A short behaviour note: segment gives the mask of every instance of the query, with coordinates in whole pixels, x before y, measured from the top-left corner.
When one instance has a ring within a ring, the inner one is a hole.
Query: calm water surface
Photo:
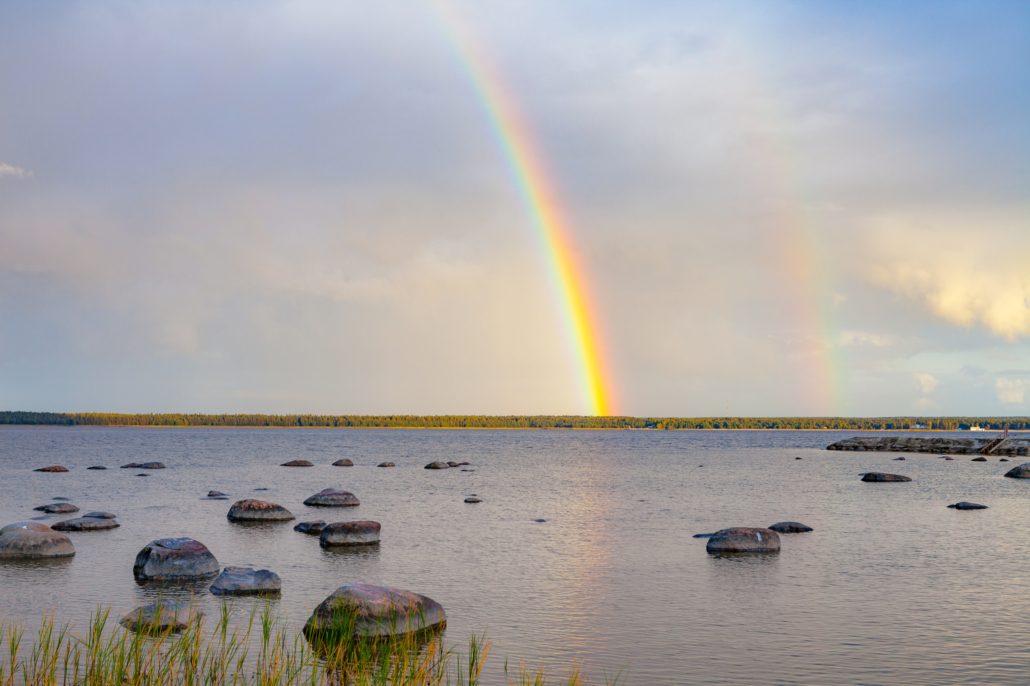
[[[437,599],[448,610],[447,642],[462,644],[472,633],[486,633],[493,647],[486,683],[503,683],[502,659],[564,675],[575,663],[595,682],[620,672],[626,684],[1030,684],[1030,482],[1000,477],[1011,464],[911,455],[902,463],[891,454],[826,452],[821,448],[849,432],[670,432],[46,428],[0,427],[0,523],[26,519],[54,496],[66,496],[83,510],[110,510],[123,526],[110,532],[70,533],[78,553],[69,561],[41,565],[0,564],[0,621],[35,627],[44,611],[80,627],[99,604],[119,615],[148,600],[152,591],[134,584],[131,565],[138,550],[153,538],[187,535],[201,540],[224,565],[251,564],[276,570],[284,580],[277,611],[298,630],[317,603],[342,583],[359,580],[403,587]],[[211,489],[278,502],[302,519],[375,519],[383,524],[383,544],[356,552],[328,553],[287,524],[245,528],[226,521],[230,501],[200,500]],[[732,526],[764,526],[785,519],[807,522],[816,532],[784,537],[781,555],[761,558],[712,558],[691,534]],[[361,506],[345,510],[306,508],[302,500],[324,487],[342,487],[359,495]],[[913,483],[863,484],[857,475],[869,469],[908,474]],[[163,460],[169,468],[144,478],[115,467],[128,461]],[[437,459],[473,462],[474,472],[423,470],[423,464]],[[989,510],[959,513],[944,506],[958,500],[983,502]],[[287,469],[276,465],[294,457],[313,461],[314,469]],[[33,473],[32,468],[57,463],[71,468],[68,474]],[[222,601],[205,593],[200,598],[210,616]],[[328,466],[343,456],[355,460],[352,469]],[[484,499],[478,506],[462,503],[473,492]],[[374,467],[384,459],[398,463],[394,470]],[[107,471],[85,471],[94,463],[112,467]]]

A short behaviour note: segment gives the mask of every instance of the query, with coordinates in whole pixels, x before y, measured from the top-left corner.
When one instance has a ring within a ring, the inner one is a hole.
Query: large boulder
[[[347,467],[354,466],[352,459],[342,458],[332,463],[332,466]]]
[[[380,639],[445,629],[447,617],[442,606],[428,597],[404,590],[364,583],[348,583],[338,588],[315,609],[304,628],[304,634],[315,646],[345,646],[356,639]]]
[[[352,493],[342,490],[327,488],[311,496],[304,501],[304,505],[316,507],[349,507],[358,506],[360,503],[357,497]]]
[[[65,535],[40,522],[22,521],[6,525],[0,529],[0,559],[29,559],[69,557],[75,555],[75,550],[69,538]]]
[[[37,472],[52,473],[62,473],[70,471],[65,467],[61,465],[52,465],[35,469],[33,471]]]
[[[245,499],[236,502],[231,506],[226,516],[230,521],[237,522],[287,521],[294,519],[294,515],[283,506],[265,501],[254,499]]]
[[[219,563],[213,554],[200,542],[188,537],[156,539],[145,546],[137,555],[134,563],[133,572],[136,581],[179,581],[199,579],[219,574]]]
[[[779,536],[775,531],[766,528],[734,527],[715,532],[708,540],[706,549],[708,553],[716,554],[731,553],[775,553],[780,551],[780,541]]]
[[[888,473],[871,472],[863,474],[861,481],[866,482],[910,482],[911,478],[906,476]]]
[[[294,530],[309,535],[320,535],[326,524],[325,520],[302,521],[294,526]]]
[[[1030,461],[1017,466],[1008,471],[1004,476],[1011,478],[1030,478]]]
[[[958,510],[971,510],[988,509],[988,506],[976,503],[963,501],[949,505],[946,507]]]
[[[350,546],[376,544],[380,543],[380,534],[381,526],[378,522],[367,520],[359,520],[355,521],[337,522],[327,524],[322,530],[320,536],[320,546],[327,547]]]
[[[56,502],[50,504],[38,506],[32,509],[36,511],[44,512],[48,514],[68,514],[78,512],[79,508],[71,503],[63,502]]]
[[[274,595],[281,593],[281,580],[278,574],[266,569],[257,569],[250,567],[229,566],[223,569],[210,588],[211,593],[215,595]]]
[[[182,631],[191,623],[200,619],[202,613],[187,604],[167,601],[159,601],[135,609],[123,617],[119,623],[127,629],[135,632],[156,634],[175,633]]]
[[[448,469],[452,466],[446,462],[442,461],[434,461],[424,466],[425,469],[434,470]]]
[[[281,466],[288,467],[314,467],[313,463],[307,460],[299,459],[295,459],[281,464]]]
[[[53,524],[52,528],[57,531],[65,531],[82,532],[106,530],[117,528],[120,526],[113,516],[107,517],[108,513],[90,513],[82,517],[63,521]],[[94,515],[106,515],[104,516],[92,516]]]
[[[779,533],[787,534],[809,532],[813,531],[814,529],[802,523],[793,521],[786,521],[784,522],[780,522],[770,525],[768,528]]]

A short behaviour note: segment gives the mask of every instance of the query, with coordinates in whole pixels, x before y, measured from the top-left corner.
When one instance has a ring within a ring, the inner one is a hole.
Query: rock
[[[296,459],[281,464],[281,466],[288,467],[314,467],[313,463],[307,460],[300,459]]]
[[[81,516],[86,518],[109,519],[115,519],[116,515],[112,513],[108,512],[98,511],[92,511]]]
[[[377,465],[378,467],[385,468],[391,468],[396,466],[394,462],[386,461],[388,462],[383,462]]]
[[[434,461],[424,466],[425,469],[436,470],[447,469],[452,466],[446,462],[440,461]]]
[[[1011,478],[1030,478],[1030,461],[1017,466],[1008,471],[1004,476]]]
[[[259,487],[254,489],[256,491],[269,491],[270,489],[266,487]]]
[[[124,465],[121,465],[120,469],[126,469],[139,468],[141,467],[141,463],[132,462]]]
[[[327,488],[311,496],[304,501],[304,505],[315,507],[350,507],[357,506],[361,503],[353,493],[337,489]]]
[[[459,471],[464,472],[474,472],[477,470],[473,469],[462,469]]]
[[[717,531],[709,538],[706,548],[707,552],[712,554],[729,553],[777,553],[780,549],[780,542],[779,535],[770,529],[743,527],[735,527]]]
[[[532,521],[535,523],[546,523],[548,520],[544,518],[537,518]]]
[[[352,460],[345,458],[336,461],[332,463],[332,466],[346,467],[355,466]]]
[[[481,503],[482,501],[479,497],[473,496],[469,496],[464,499],[464,502],[470,504]]]
[[[713,537],[716,534],[714,533],[702,533],[694,534],[691,538],[698,539],[705,539]]]
[[[67,536],[42,523],[31,521],[22,521],[6,525],[0,529],[0,559],[30,559],[71,557],[76,553],[74,547]]]
[[[987,462],[987,458],[982,456],[974,458],[970,461],[977,462]]]
[[[294,530],[309,535],[320,535],[327,523],[323,520],[315,520],[309,521],[301,522],[294,526]]]
[[[329,547],[376,544],[380,542],[380,523],[368,520],[359,520],[355,521],[337,522],[328,524],[324,527],[320,535],[320,546]]]
[[[971,510],[988,509],[988,506],[976,503],[963,501],[957,503],[951,504],[946,507],[959,510]]]
[[[56,502],[63,501],[69,501],[70,499],[69,497],[61,496],[56,496],[51,499]]]
[[[65,531],[82,532],[106,530],[117,528],[120,526],[114,519],[87,516],[62,521],[54,524],[52,528],[57,531]]]
[[[135,475],[135,476],[140,477],[148,477],[151,475],[144,473],[140,473]]]
[[[892,452],[897,453],[926,453],[941,454],[945,453],[964,454],[977,454],[991,440],[987,438],[970,438],[891,436],[886,437],[872,436],[862,436],[841,440],[827,446],[827,450]]]
[[[228,494],[215,490],[210,490],[205,497],[212,498],[224,498],[228,497]]]
[[[219,563],[212,553],[200,542],[188,537],[158,539],[150,542],[137,554],[133,569],[134,578],[138,581],[179,581],[197,579],[218,575]]]
[[[227,514],[228,521],[239,522],[270,521],[286,521],[294,519],[294,515],[287,509],[277,504],[255,499],[244,499],[236,502],[232,505]]]
[[[440,604],[425,596],[398,589],[363,583],[348,583],[338,588],[315,609],[304,628],[304,635],[314,644],[334,647],[347,644],[355,639],[371,639],[422,633],[427,631],[444,629],[446,625],[446,614]]]
[[[54,503],[35,507],[33,510],[44,512],[50,514],[67,514],[80,511],[78,507],[70,503],[60,502],[62,503]]]
[[[1000,457],[999,462],[1008,462],[1011,461],[1007,458],[1001,458]]]
[[[799,522],[789,521],[780,522],[770,525],[768,528],[779,533],[787,534],[796,533],[810,532],[814,530],[813,528]]]
[[[70,471],[66,467],[59,465],[53,465],[34,469],[33,471],[37,472],[52,473],[62,473]]]
[[[210,588],[211,593],[215,595],[272,595],[281,593],[281,578],[275,573],[266,569],[256,569],[249,567],[228,566],[223,569]]]
[[[793,459],[797,460],[801,460],[804,458],[800,457],[796,457]]]
[[[137,464],[135,468],[151,470],[156,470],[165,469],[166,467],[164,463],[155,461],[150,462],[146,462]]]
[[[148,633],[161,634],[170,632],[175,633],[182,631],[191,623],[200,619],[203,613],[183,603],[160,601],[137,608],[123,617],[119,623],[127,629],[139,633]]]
[[[910,482],[911,478],[906,476],[888,473],[872,472],[868,472],[863,475],[861,480],[864,482]]]
[[[903,456],[900,456],[893,459],[896,461],[904,461],[907,459]]]
[[[953,457],[949,456],[945,456],[942,458],[946,461],[953,461],[954,459]]]
[[[106,466],[95,465],[97,466],[93,466],[87,467],[87,470],[107,470]]]

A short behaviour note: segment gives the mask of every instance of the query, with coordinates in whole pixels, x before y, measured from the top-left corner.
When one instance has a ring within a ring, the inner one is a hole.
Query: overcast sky
[[[580,413],[587,410],[545,257],[491,130],[432,2],[93,1],[0,3],[0,409],[374,413]],[[1030,397],[1030,2],[647,2],[478,0],[453,4],[486,48],[531,128],[556,182],[597,302],[617,412],[635,415],[1028,414]]]

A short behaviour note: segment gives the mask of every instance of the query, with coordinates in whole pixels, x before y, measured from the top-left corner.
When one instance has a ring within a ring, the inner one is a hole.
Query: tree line
[[[353,428],[570,429],[702,430],[707,429],[742,430],[934,430],[955,431],[977,426],[989,430],[1030,430],[1030,417],[704,417],[700,418],[550,415],[346,415],[193,414],[189,413],[72,413],[0,411],[0,424],[36,425],[214,427],[306,427]]]

